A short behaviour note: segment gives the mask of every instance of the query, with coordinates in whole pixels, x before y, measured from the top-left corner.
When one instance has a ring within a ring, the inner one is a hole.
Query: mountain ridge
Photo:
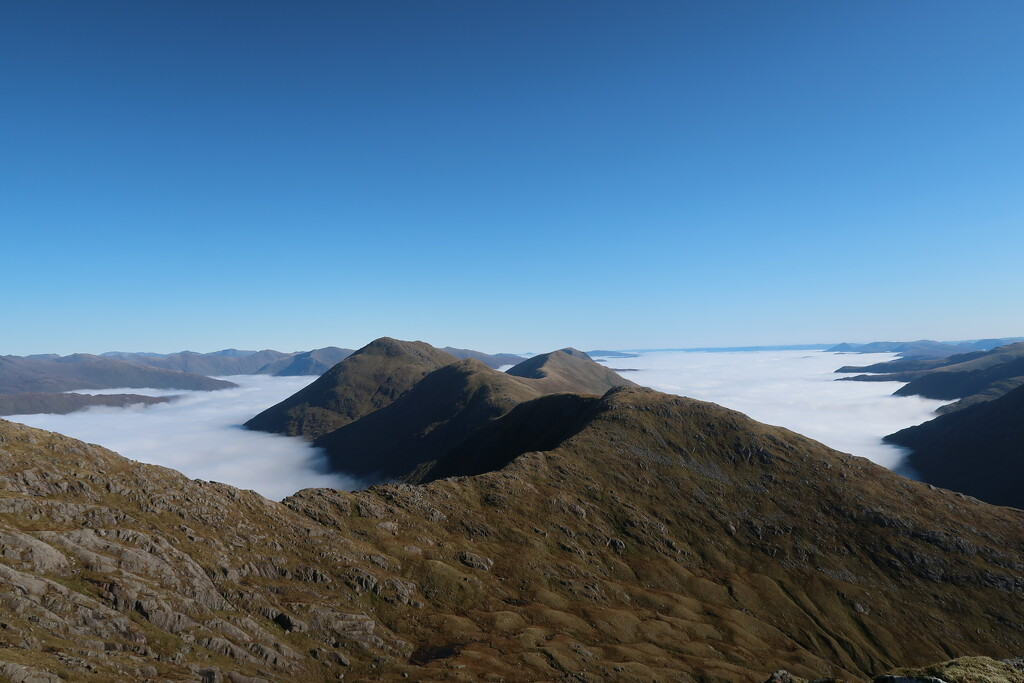
[[[1024,514],[904,479],[878,466],[713,404],[634,387],[616,387],[599,397],[545,396],[523,404],[490,425],[520,435],[513,455],[500,469],[419,485],[386,485],[355,493],[309,488],[277,503],[223,484],[189,480],[173,470],[133,462],[66,437],[0,421],[0,510],[21,511],[0,516],[0,581],[12,594],[0,639],[19,665],[71,678],[110,681],[129,678],[311,680],[452,680],[499,676],[508,680],[758,680],[781,667],[807,678],[823,670],[847,679],[945,659],[950,650],[1007,658],[1024,648],[1019,604],[1024,588]],[[521,416],[533,411],[539,425],[557,425],[566,399],[579,402],[575,426],[547,437]]]

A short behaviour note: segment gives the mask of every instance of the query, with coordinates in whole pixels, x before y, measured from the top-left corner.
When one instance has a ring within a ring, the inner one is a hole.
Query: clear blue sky
[[[1013,1],[605,1],[137,2],[10,0],[0,4],[0,353],[247,348],[303,349],[327,345],[358,346],[381,334],[494,351],[542,351],[568,344],[586,348],[671,347],[1023,335],[1024,275],[1024,3]]]

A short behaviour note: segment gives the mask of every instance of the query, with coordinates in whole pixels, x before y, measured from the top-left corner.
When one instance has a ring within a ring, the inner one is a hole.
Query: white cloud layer
[[[227,378],[241,386],[235,389],[207,392],[124,389],[87,393],[141,393],[151,395],[181,395],[173,403],[123,408],[94,407],[74,414],[14,416],[8,419],[102,445],[132,459],[176,469],[191,477],[252,489],[276,501],[306,487],[356,489],[364,483],[326,471],[324,453],[300,439],[247,431],[240,424],[312,382],[313,377],[236,376]],[[762,352],[649,352],[634,358],[608,359],[608,367],[639,369],[622,374],[640,384],[663,391],[715,402],[745,413],[762,422],[783,426],[818,440],[838,450],[866,457],[883,466],[897,468],[905,452],[881,442],[882,436],[929,419],[942,402],[912,397],[892,397],[900,383],[836,382],[835,368],[847,364],[866,364],[892,359],[892,354],[848,355],[803,351],[766,351]]]
[[[903,384],[896,382],[838,382],[834,370],[844,365],[865,365],[893,359],[895,354],[840,354],[817,351],[677,352],[644,352],[637,358],[608,358],[606,365],[613,368],[636,368],[638,372],[623,372],[623,376],[643,385],[662,391],[714,402],[742,412],[764,423],[785,427],[820,441],[837,450],[864,457],[891,469],[898,469],[906,453],[904,449],[882,443],[881,438],[902,428],[935,418],[934,410],[946,402],[914,397],[895,397],[890,395]]]
[[[24,424],[60,433],[106,447],[132,459],[173,468],[190,477],[227,483],[241,488],[252,489],[269,498],[279,500],[303,488],[316,487],[351,489],[362,487],[355,479],[327,472],[324,453],[301,439],[245,430],[241,425],[250,418],[309,384],[315,377],[277,377],[259,376],[228,376],[239,388],[210,392],[125,389],[83,393],[129,393],[182,396],[170,403],[122,408],[98,407],[66,415],[37,414],[5,418]]]

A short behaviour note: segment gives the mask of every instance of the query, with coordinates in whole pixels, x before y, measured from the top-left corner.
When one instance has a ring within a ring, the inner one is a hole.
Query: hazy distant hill
[[[19,394],[0,394],[0,415],[23,415],[41,413],[66,414],[94,406],[122,407],[137,404],[151,404],[168,402],[172,399],[168,397],[153,397],[134,394],[121,394],[93,395],[70,393],[23,393]]]
[[[0,356],[0,394],[37,393],[50,393],[84,389],[138,388],[176,389],[207,391],[235,387],[233,383],[175,370],[166,370],[114,359],[85,354],[74,354],[64,357],[30,358],[11,356]]]
[[[423,342],[406,342],[384,337],[374,341],[350,355],[311,384],[287,399],[269,408],[244,424],[250,429],[294,436],[299,435],[312,439],[361,417],[390,403],[428,373],[455,361],[454,357]]]
[[[881,467],[713,404],[621,386],[601,396],[553,395],[527,401],[481,428],[450,471],[481,473],[419,485],[387,485],[356,493],[308,488],[278,504],[226,485],[189,479],[169,469],[129,461],[99,447],[3,421],[0,514],[0,591],[6,598],[0,640],[2,677],[26,681],[88,680],[361,681],[759,681],[783,667],[798,676],[860,680],[903,664],[919,665],[966,653],[1006,658],[1024,652],[1021,569],[1024,565],[1024,514],[898,477]]]
[[[256,374],[267,374],[277,376],[321,375],[352,354],[353,350],[334,347],[326,347],[310,351],[291,354],[270,363],[260,369]]]
[[[309,375],[321,375],[353,352],[349,349],[326,347],[310,351],[287,353],[272,350],[250,351],[230,349],[209,353],[199,353],[188,351],[166,355],[146,353],[108,352],[105,356],[158,368],[178,370],[206,375],[217,376],[252,374],[266,374],[280,376]]]
[[[445,347],[440,349],[459,359],[473,358],[480,361],[489,367],[496,369],[508,365],[515,365],[519,363],[523,360],[523,356],[505,353],[493,354],[488,354],[468,349],[462,349],[451,347]]]
[[[886,441],[913,449],[907,463],[925,482],[966,493],[991,503],[1024,508],[1024,386],[1019,386],[1000,397],[945,414],[923,424],[902,430],[886,437]]]
[[[1015,343],[990,350],[955,355],[942,359],[909,361],[901,360],[861,367],[845,366],[836,371],[844,373],[861,372],[873,373],[843,379],[855,381],[900,381],[908,383],[896,391],[895,395],[914,395],[943,400],[962,399],[953,404],[942,408],[939,412],[949,412],[998,397],[1024,383],[1024,343]]]
[[[940,358],[972,351],[985,351],[1008,344],[1024,341],[1020,336],[1012,338],[971,340],[951,342],[942,342],[931,340],[921,340],[909,342],[875,342],[864,344],[841,343],[825,350],[832,352],[861,353],[898,353],[903,359],[922,358]]]
[[[639,356],[639,354],[627,352],[608,350],[592,350],[586,352],[588,356],[593,357],[595,356],[609,358],[634,358]]]

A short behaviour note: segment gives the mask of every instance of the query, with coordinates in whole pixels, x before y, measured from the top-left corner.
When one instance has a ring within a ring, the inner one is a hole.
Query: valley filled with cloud
[[[269,498],[279,500],[303,488],[326,487],[347,489],[360,488],[360,484],[353,479],[325,472],[323,454],[304,440],[247,430],[241,427],[242,423],[257,413],[291,395],[317,378],[311,376],[285,377],[242,375],[229,378],[238,388],[210,392],[119,389],[87,393],[137,393],[153,395],[179,395],[177,399],[165,404],[119,408],[100,407],[65,415],[43,414],[13,416],[8,419],[101,445],[132,459],[173,468],[193,478],[223,482],[242,488],[252,489]]]
[[[323,453],[301,439],[245,430],[240,424],[309,384],[315,377],[240,376],[229,377],[239,388],[210,392],[113,389],[96,393],[136,393],[179,396],[172,403],[124,408],[97,407],[66,415],[42,414],[10,417],[16,421],[102,445],[132,459],[177,469],[189,476],[255,490],[266,497],[278,500],[303,488],[326,487],[351,490],[363,487],[364,482],[326,471]],[[757,420],[803,433],[841,451],[852,453],[898,471],[903,452],[901,448],[881,443],[882,436],[926,420],[942,402],[914,397],[891,397],[900,384],[891,382],[838,382],[834,369],[848,363],[867,364],[891,359],[893,354],[862,354],[855,356],[803,351],[693,352],[643,352],[636,358],[605,359],[608,367],[630,369],[621,374],[637,383],[663,391],[709,401],[746,413]]]

